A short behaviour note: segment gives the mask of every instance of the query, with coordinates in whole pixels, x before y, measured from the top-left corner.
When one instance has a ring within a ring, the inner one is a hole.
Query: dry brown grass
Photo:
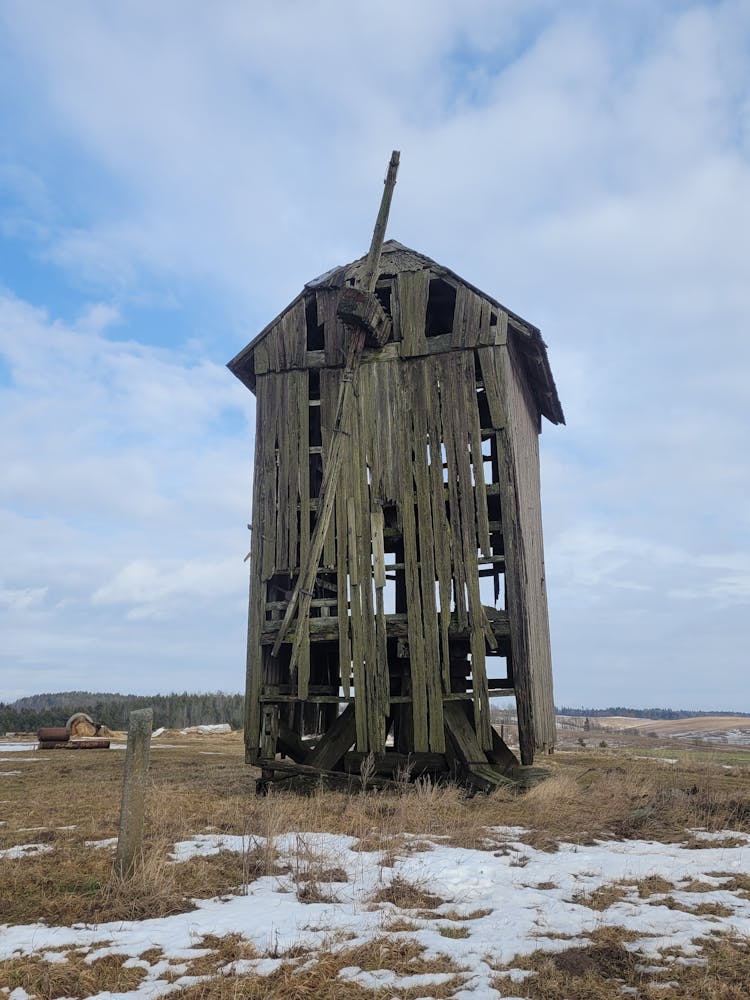
[[[438,929],[438,933],[445,938],[464,939],[470,937],[470,933],[468,929],[461,926],[441,925]]]
[[[307,798],[281,792],[258,798],[254,793],[255,772],[243,763],[241,737],[178,738],[184,749],[153,749],[142,878],[121,885],[111,879],[112,852],[84,847],[84,841],[116,836],[124,755],[118,752],[81,754],[50,752],[17,767],[23,772],[4,783],[7,825],[0,828],[0,848],[28,842],[48,843],[53,849],[49,854],[3,861],[0,867],[0,919],[11,923],[95,921],[172,913],[191,907],[191,899],[237,892],[259,875],[280,871],[273,837],[291,829],[340,833],[357,838],[359,849],[379,852],[384,867],[410,851],[429,848],[430,837],[465,848],[508,851],[493,826],[519,825],[529,831],[522,836],[530,849],[553,850],[561,840],[583,843],[605,837],[642,837],[685,842],[687,829],[750,831],[750,785],[708,761],[685,761],[668,768],[606,752],[565,753],[549,760],[552,776],[523,795],[504,787],[492,795],[467,798],[460,788],[425,783],[390,794],[320,792]],[[171,845],[205,831],[260,837],[254,849],[238,854],[229,851],[175,865],[168,864]],[[333,877],[322,862],[317,871],[299,872],[297,882],[319,888]],[[522,865],[527,854],[515,852],[513,864]],[[696,847],[714,848],[717,842],[698,841]],[[413,907],[428,910],[433,900]]]
[[[397,875],[392,881],[374,894],[371,898],[371,903],[389,903],[400,909],[421,910],[433,908],[445,902],[442,898],[428,891],[424,887],[408,881]]]
[[[282,793],[259,799],[254,794],[254,770],[243,765],[241,741],[235,737],[193,743],[184,749],[156,751],[152,754],[150,814],[164,840],[173,842],[211,827],[218,832],[263,834],[268,829],[324,830],[360,838],[362,849],[381,850],[389,838],[408,833],[423,837],[442,836],[463,847],[487,848],[488,826],[521,825],[534,832],[539,846],[543,837],[581,841],[592,836],[666,834],[684,841],[686,828],[750,830],[750,797],[746,781],[729,776],[718,766],[688,763],[661,770],[648,760],[620,759],[608,754],[568,753],[549,760],[552,777],[520,795],[505,787],[490,795],[467,798],[459,787],[431,785],[408,786],[399,793],[352,794],[321,792],[307,798]],[[75,823],[74,840],[116,836],[122,766],[122,753],[76,755],[50,752],[36,763],[27,763],[24,776],[9,779],[3,790],[18,821],[0,829],[0,847],[48,837],[56,841],[59,833],[48,829]],[[19,832],[21,827],[43,826],[48,831],[32,835]],[[221,756],[197,756],[196,747],[222,751]],[[96,788],[96,796],[81,802],[81,789]]]
[[[27,956],[0,961],[0,983],[12,991],[19,987],[38,1000],[56,1000],[60,997],[88,997],[106,991],[117,993],[136,989],[145,977],[145,969],[138,967],[123,967],[129,956],[113,954],[101,957],[91,962],[86,962],[83,956],[75,951],[64,952],[64,961],[50,962],[36,955]]]
[[[221,936],[210,934],[205,935],[193,945],[198,949],[209,949],[208,953],[191,960],[186,969],[186,975],[193,976],[217,976],[223,968],[237,961],[257,958],[258,954],[254,946],[239,934],[234,933]]]
[[[584,905],[593,910],[601,912],[628,897],[632,890],[632,885],[620,882],[616,882],[601,886],[589,893],[583,893],[575,894],[573,898],[574,902]]]
[[[718,838],[712,839],[708,839],[692,836],[685,840],[682,845],[685,849],[698,850],[712,849],[733,848],[747,845],[747,838],[729,835]]]
[[[636,893],[640,899],[648,900],[653,905],[662,906],[700,915],[729,916],[733,911],[725,906],[715,903],[705,903],[692,906],[677,900],[669,894],[677,887],[671,882],[656,874],[640,880],[626,879],[618,882],[606,884],[589,893],[576,895],[573,899],[597,911],[602,911]],[[684,887],[680,886],[680,891],[702,892],[715,891],[717,887],[701,882],[693,882]],[[656,896],[661,898],[651,899]]]
[[[653,875],[632,883],[637,891],[640,898],[645,899],[657,894],[662,894],[670,892],[674,887],[673,883],[657,875]]]
[[[743,898],[750,898],[750,875],[727,872],[708,872],[710,876],[722,879],[721,888],[735,893]]]
[[[624,987],[642,1000],[744,1000],[750,993],[750,963],[747,959],[749,941],[744,938],[725,936],[699,941],[701,965],[682,963],[678,954],[655,961],[626,946],[633,937],[616,928],[609,928],[602,934],[593,936],[590,944],[573,947],[557,953],[537,952],[518,961],[517,966],[535,973],[523,981],[522,994],[530,1000],[569,1000],[574,997],[589,1000],[622,1000]],[[519,992],[508,975],[500,975],[495,982],[498,989]]]
[[[485,908],[481,908],[465,913],[453,910],[445,912],[440,915],[440,919],[455,921],[468,921],[480,919],[491,914],[493,910]]]
[[[703,881],[694,879],[686,884],[680,886],[680,890],[684,892],[702,893],[709,892],[713,892],[717,890],[717,886],[711,884]]]
[[[75,922],[101,922],[163,916],[194,909],[193,899],[209,898],[241,890],[244,885],[263,875],[283,871],[279,865],[270,865],[264,849],[242,853],[226,851],[176,864],[170,861],[171,844],[151,836],[145,845],[141,863],[132,877],[122,880],[113,873],[113,852],[101,849],[95,850],[70,841],[61,842],[53,853],[26,858],[5,859],[0,867],[0,921],[11,923],[43,922],[54,925],[65,925]]]
[[[383,925],[383,932],[388,933],[413,932],[420,930],[420,925],[412,920],[402,916],[395,915]]]
[[[425,960],[423,956],[424,949],[414,941],[382,936],[364,945],[325,952],[301,968],[298,962],[285,962],[269,976],[248,975],[211,977],[208,981],[178,990],[169,995],[180,1000],[393,1000],[414,1000],[425,995],[425,986],[406,990],[388,986],[372,990],[364,988],[338,975],[343,968],[357,967],[368,972],[386,968],[399,977],[429,973],[458,973],[457,967],[447,955]],[[459,987],[462,979],[456,974],[447,983],[429,986],[430,995],[437,1000],[447,1000]]]
[[[668,895],[666,898],[652,901],[651,905],[657,905],[664,906],[670,909],[678,910],[695,915],[702,916],[707,916],[724,917],[732,915],[733,909],[722,904],[716,903],[702,903],[695,906],[691,906]]]

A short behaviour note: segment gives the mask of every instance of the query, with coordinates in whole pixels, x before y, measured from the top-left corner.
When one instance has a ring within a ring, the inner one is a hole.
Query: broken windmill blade
[[[333,511],[336,491],[344,455],[343,441],[349,421],[349,414],[354,396],[353,387],[365,342],[382,348],[390,336],[391,322],[374,293],[400,157],[400,152],[393,150],[384,184],[384,190],[360,287],[356,284],[345,290],[338,307],[338,315],[349,328],[349,342],[344,370],[340,378],[338,400],[331,449],[324,473],[319,500],[319,511],[306,560],[302,565],[271,653],[272,657],[277,657],[296,612],[299,624],[308,617],[317,573]],[[290,671],[294,674],[298,665],[303,629],[298,627],[291,652]],[[306,682],[300,685],[300,697],[306,696]]]

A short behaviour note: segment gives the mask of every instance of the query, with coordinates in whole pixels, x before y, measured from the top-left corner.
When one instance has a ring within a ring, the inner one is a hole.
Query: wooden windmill
[[[368,256],[317,278],[228,365],[257,398],[245,732],[246,760],[262,767],[265,781],[312,774],[343,778],[367,760],[380,779],[405,766],[413,773],[457,774],[481,789],[497,784],[517,762],[490,724],[490,698],[515,694],[522,763],[554,745],[554,711],[541,527],[538,444],[542,415],[553,423],[565,422],[539,330],[434,261],[384,237],[399,160],[394,151]]]

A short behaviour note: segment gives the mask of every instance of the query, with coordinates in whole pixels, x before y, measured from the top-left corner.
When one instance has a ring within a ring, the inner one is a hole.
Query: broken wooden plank
[[[416,362],[408,367],[411,398],[420,401],[413,409],[412,461],[417,510],[417,524],[420,558],[419,571],[428,711],[429,746],[431,751],[444,752],[444,728],[442,706],[442,681],[440,640],[435,591],[436,575],[430,479],[427,461],[428,431],[426,412],[429,408],[432,389],[427,374],[427,365],[423,362]],[[438,496],[438,503],[442,502],[442,496]]]
[[[345,752],[349,750],[355,742],[356,738],[355,704],[349,704],[324,734],[315,749],[308,754],[307,764],[311,767],[324,770],[333,770],[340,762]]]
[[[428,718],[424,640],[422,625],[422,610],[419,578],[414,496],[415,488],[413,466],[411,461],[413,434],[411,397],[405,369],[402,369],[399,387],[399,420],[401,432],[399,454],[401,465],[401,492],[400,515],[404,547],[406,602],[409,645],[409,667],[411,676],[414,740],[414,750],[418,752],[429,751]]]
[[[365,331],[361,328],[353,328],[350,335],[345,368],[341,376],[336,417],[333,427],[333,442],[321,487],[319,511],[310,548],[310,557],[297,579],[289,605],[272,652],[277,657],[281,642],[296,612],[301,619],[309,614],[309,601],[312,596],[312,586],[322,552],[325,538],[334,508],[334,497],[343,459],[345,430],[353,400],[352,385],[355,381],[365,340]],[[374,291],[391,202],[399,163],[399,152],[394,150],[391,157],[361,286],[367,292]],[[298,652],[297,646],[293,645],[290,670],[294,670]]]
[[[405,358],[428,354],[427,340],[425,330],[430,274],[429,270],[397,273],[395,288],[394,311],[401,341],[401,356]]]
[[[338,317],[347,325],[354,327],[361,326],[365,331],[366,343],[373,347],[384,347],[391,334],[391,318],[385,312],[377,297],[373,293],[364,291],[358,288],[347,286],[341,292],[336,312]]]
[[[462,704],[455,702],[447,702],[444,708],[446,731],[456,758],[464,770],[464,776],[483,790],[488,791],[494,787],[513,784],[513,780],[488,763],[487,755],[480,743]]]

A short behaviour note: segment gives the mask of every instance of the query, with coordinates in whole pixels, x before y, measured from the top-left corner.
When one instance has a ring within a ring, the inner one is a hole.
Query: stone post
[[[119,833],[115,863],[115,873],[123,878],[131,875],[138,864],[141,856],[147,778],[153,717],[153,710],[149,708],[130,712],[121,805]]]

